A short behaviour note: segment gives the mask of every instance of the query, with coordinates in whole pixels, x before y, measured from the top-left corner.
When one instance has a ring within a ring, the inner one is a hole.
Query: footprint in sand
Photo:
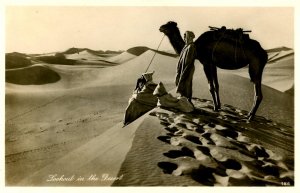
[[[223,186],[250,185],[281,185],[282,181],[288,182],[290,185],[294,185],[294,174],[293,170],[289,169],[283,160],[283,157],[268,149],[256,143],[243,133],[246,129],[245,124],[247,124],[248,131],[257,125],[257,123],[247,123],[245,119],[247,112],[233,107],[229,105],[224,105],[219,113],[212,112],[213,104],[210,100],[194,99],[194,102],[196,110],[192,113],[185,113],[160,110],[151,113],[151,115],[157,117],[164,127],[165,135],[156,137],[161,141],[170,145],[170,150],[162,154],[171,160],[159,162],[158,167],[162,169],[163,173],[170,175],[179,176],[183,175],[187,176],[203,185],[219,185]],[[270,127],[278,127],[278,123],[277,125],[262,117],[258,117],[259,124],[264,124]],[[181,149],[172,150],[172,146],[181,147]]]
[[[186,147],[182,147],[181,150],[171,150],[163,154],[165,156],[169,158],[175,158],[188,156],[189,157],[195,158],[194,153],[194,152]]]

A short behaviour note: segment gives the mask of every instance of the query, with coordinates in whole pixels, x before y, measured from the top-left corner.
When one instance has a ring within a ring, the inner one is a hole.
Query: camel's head
[[[166,35],[168,35],[174,32],[174,30],[178,30],[177,23],[172,21],[170,21],[160,27],[160,32],[162,32]]]
[[[180,34],[180,32],[177,26],[177,23],[172,21],[170,21],[160,27],[160,32],[162,32],[168,37],[170,42],[177,54],[180,54],[185,44],[185,43]]]

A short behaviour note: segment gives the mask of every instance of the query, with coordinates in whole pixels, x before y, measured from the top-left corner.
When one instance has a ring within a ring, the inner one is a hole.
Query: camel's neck
[[[184,41],[181,36],[179,30],[178,31],[172,34],[166,36],[168,37],[170,42],[172,46],[175,50],[177,54],[181,54],[180,53],[182,50],[185,44]]]

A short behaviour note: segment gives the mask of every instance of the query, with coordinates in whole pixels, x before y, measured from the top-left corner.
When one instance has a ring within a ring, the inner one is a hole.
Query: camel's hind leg
[[[254,84],[254,99],[253,104],[251,110],[248,114],[248,117],[247,115],[248,120],[252,120],[256,113],[259,107],[261,102],[263,99],[262,88],[261,90],[262,75],[265,64],[265,62],[261,62],[255,61],[254,62],[249,64],[249,73],[251,80]]]
[[[248,48],[246,51],[246,55],[248,59],[249,65],[249,73],[251,80],[254,84],[254,99],[252,108],[248,115],[248,119],[251,120],[255,115],[259,107],[262,100],[263,100],[263,96],[261,88],[262,76],[264,68],[267,62],[268,58],[267,52],[263,49],[257,41],[253,40],[249,42]]]
[[[254,83],[254,99],[253,104],[251,110],[248,114],[247,116],[248,120],[252,120],[256,113],[258,109],[263,98],[261,87],[261,82],[256,82],[258,83]]]

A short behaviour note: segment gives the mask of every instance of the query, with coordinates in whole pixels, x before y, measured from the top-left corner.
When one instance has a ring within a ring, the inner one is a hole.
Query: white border
[[[296,0],[232,0],[181,0],[122,0],[71,0],[46,0],[42,1],[34,0],[5,0],[1,2],[0,15],[1,13],[0,22],[1,27],[0,34],[0,42],[2,42],[0,48],[1,54],[0,58],[1,64],[1,81],[0,81],[2,92],[0,105],[2,107],[0,111],[2,120],[1,123],[2,135],[0,149],[1,156],[0,173],[0,192],[31,192],[67,192],[65,193],[72,192],[122,192],[126,191],[131,192],[164,192],[168,191],[172,192],[205,192],[209,191],[220,192],[240,192],[256,192],[256,193],[265,191],[274,193],[291,192],[299,192],[299,177],[297,173],[299,170],[298,164],[299,156],[297,153],[298,148],[298,126],[299,124],[297,118],[299,105],[297,101],[299,95],[297,87],[299,81],[298,74],[298,53],[297,55],[299,38],[296,35],[300,34],[299,25],[299,7]],[[4,174],[5,176],[4,165],[4,142],[5,144],[4,135],[5,131],[4,130],[4,112],[5,104],[4,100],[5,90],[5,72],[4,68],[5,38],[5,6],[11,6],[9,5],[32,6],[37,5],[48,6],[199,6],[222,7],[268,7],[295,7],[295,16],[294,20],[295,24],[294,41],[295,49],[295,187],[265,187],[261,188],[255,187],[236,187],[232,188],[226,187],[183,187],[137,187],[133,188],[123,187],[118,188],[110,187],[45,187],[41,188],[25,187],[5,187]]]

